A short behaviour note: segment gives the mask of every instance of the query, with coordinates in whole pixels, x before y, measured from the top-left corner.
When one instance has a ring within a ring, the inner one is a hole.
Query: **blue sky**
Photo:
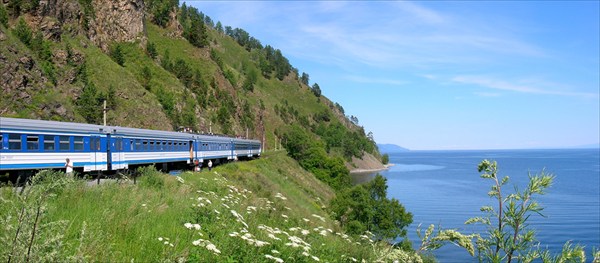
[[[593,144],[600,142],[600,84],[599,1],[495,1],[491,2],[463,1],[458,2],[440,1],[407,2],[401,1],[354,1],[350,2],[282,1],[251,2],[247,1],[185,1],[222,24],[244,29],[263,43],[282,50],[293,66],[310,75],[310,83],[318,83],[324,95],[343,106],[347,115],[355,115],[367,132],[372,130],[377,143],[391,143],[417,150],[456,149],[499,149],[565,147]]]

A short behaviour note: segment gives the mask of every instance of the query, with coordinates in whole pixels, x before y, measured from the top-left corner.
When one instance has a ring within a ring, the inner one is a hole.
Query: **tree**
[[[242,88],[245,90],[252,92],[253,92],[254,88],[254,84],[256,83],[258,76],[257,77],[258,74],[253,68],[249,69],[243,84],[242,83]]]
[[[141,76],[142,74],[142,85],[146,90],[150,90],[150,84],[152,77],[152,73],[150,69],[146,64],[142,69]]]
[[[314,83],[311,90],[312,90],[313,94],[317,97],[320,97],[321,95],[321,90],[318,84],[316,83]]]
[[[8,13],[4,5],[2,4],[0,4],[0,24],[4,26],[6,28],[8,28]]]
[[[154,43],[150,41],[148,41],[146,47],[146,52],[150,58],[155,59],[158,54],[156,47]]]
[[[345,230],[353,234],[362,234],[366,230],[372,232],[376,240],[386,240],[390,241],[399,236],[406,236],[406,227],[412,223],[412,214],[406,211],[404,207],[395,199],[389,199],[387,196],[387,179],[379,174],[369,182],[365,184],[357,185],[338,194],[331,204],[331,208],[335,218],[340,221]]]
[[[114,61],[121,66],[124,66],[125,60],[125,58],[123,50],[121,44],[115,44],[112,49],[110,53],[110,55],[113,60]]]
[[[17,24],[13,30],[13,32],[22,43],[23,43],[28,47],[32,46],[31,45],[32,37],[33,39],[32,31],[23,18],[22,17],[18,20]]]
[[[91,83],[86,83],[79,98],[77,99],[76,103],[79,114],[85,118],[88,123],[96,124],[100,122],[102,110],[100,106],[98,93],[96,88],[94,84],[90,82]]]
[[[215,28],[217,31],[218,32],[222,34],[224,33],[224,30],[222,25],[220,21],[219,21],[216,23],[216,27]]]
[[[389,156],[386,152],[384,155],[383,153],[382,159],[382,163],[385,165],[389,163]]]
[[[304,85],[308,86],[309,84],[309,75],[307,73],[303,72],[301,77],[301,81]]]

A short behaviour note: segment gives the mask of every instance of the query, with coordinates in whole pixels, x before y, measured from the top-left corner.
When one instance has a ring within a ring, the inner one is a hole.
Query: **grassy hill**
[[[146,169],[135,185],[131,180],[94,185],[78,180],[66,179],[63,174],[48,174],[36,184],[20,194],[9,188],[0,188],[0,213],[11,217],[2,216],[5,230],[0,237],[7,245],[0,248],[3,261],[10,257],[19,262],[29,259],[34,262],[58,261],[149,262],[177,261],[194,262],[273,262],[267,255],[289,262],[332,262],[375,261],[386,245],[373,243],[366,237],[349,237],[341,231],[338,223],[329,219],[325,205],[333,196],[331,189],[303,170],[282,152],[265,155],[261,160],[228,164],[209,171],[187,172],[177,177],[159,173],[152,169]],[[25,242],[34,231],[37,235],[33,253],[27,253],[29,242]],[[37,223],[42,227],[36,231],[31,230]]]

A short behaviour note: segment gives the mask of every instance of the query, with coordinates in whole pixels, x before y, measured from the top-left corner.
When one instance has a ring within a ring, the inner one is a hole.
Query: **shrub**
[[[21,17],[17,23],[17,24],[13,30],[13,32],[21,42],[25,44],[26,46],[30,47],[33,36],[31,28],[30,28],[22,17]]]
[[[144,166],[146,167],[141,167],[137,169],[137,173],[141,176],[140,180],[140,184],[141,186],[151,188],[160,189],[164,188],[165,183],[165,179],[163,174],[156,170],[157,169],[153,166]]]

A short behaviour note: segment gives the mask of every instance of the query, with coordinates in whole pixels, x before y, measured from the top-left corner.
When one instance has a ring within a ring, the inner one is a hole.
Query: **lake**
[[[462,151],[414,151],[390,154],[390,163],[396,164],[388,170],[379,172],[388,179],[388,196],[398,199],[413,215],[413,223],[408,230],[410,239],[417,249],[420,243],[415,230],[420,223],[425,230],[430,224],[439,225],[446,229],[454,228],[465,234],[480,232],[484,229],[481,225],[463,225],[466,220],[475,216],[485,216],[479,210],[480,206],[498,204],[487,195],[493,180],[481,179],[476,166],[484,159],[494,160],[498,162],[499,177],[510,176],[509,183],[503,187],[503,193],[514,192],[514,185],[523,190],[528,183],[528,173],[535,174],[543,170],[556,176],[553,184],[544,196],[537,196],[538,203],[545,208],[542,212],[545,217],[534,214],[529,218],[529,227],[537,230],[537,237],[541,247],[548,247],[553,253],[558,253],[566,241],[585,246],[588,262],[592,259],[592,247],[600,247],[600,150],[596,149],[567,150],[516,150]],[[474,262],[477,258],[472,258],[464,249],[448,244],[434,253],[440,262]],[[366,181],[375,174],[353,174],[355,182]]]

